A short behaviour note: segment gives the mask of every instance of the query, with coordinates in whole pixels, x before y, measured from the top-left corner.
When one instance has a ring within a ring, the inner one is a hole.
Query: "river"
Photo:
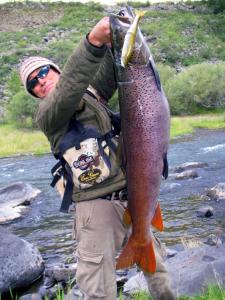
[[[162,181],[160,193],[160,199],[165,225],[165,231],[159,236],[169,247],[178,248],[182,246],[181,239],[183,237],[193,239],[204,239],[211,233],[215,233],[216,229],[221,229],[224,237],[225,222],[224,213],[216,215],[211,218],[198,218],[195,211],[203,204],[199,196],[204,192],[205,188],[210,188],[221,182],[225,182],[225,130],[216,131],[198,130],[195,134],[176,139],[171,142],[168,155],[170,170],[170,174],[168,179]],[[73,222],[73,213],[65,214],[59,212],[60,203],[60,199],[56,191],[49,186],[51,179],[50,170],[56,161],[51,155],[38,156],[40,157],[28,156],[23,156],[0,159],[0,172],[1,176],[0,187],[4,187],[14,182],[19,181],[28,182],[43,191],[31,204],[29,213],[25,217],[3,226],[7,227],[14,233],[37,246],[40,250],[45,260],[48,265],[64,262],[72,257],[74,244],[71,231]],[[202,162],[206,162],[209,166],[198,170],[199,178],[179,181],[175,179],[174,167],[183,163],[192,161]]]

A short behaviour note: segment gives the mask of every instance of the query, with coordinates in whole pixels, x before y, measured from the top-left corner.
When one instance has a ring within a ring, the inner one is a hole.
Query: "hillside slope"
[[[90,4],[70,3],[16,2],[0,5],[0,47],[1,51],[0,58],[0,120],[3,113],[3,108],[13,95],[18,92],[21,88],[17,74],[22,58],[31,55],[41,55],[54,60],[62,67],[70,53],[82,36],[87,33],[94,24],[104,15],[111,11],[118,11],[119,7],[112,7],[102,6],[98,4]],[[178,71],[186,66],[206,61],[214,62],[217,61],[225,61],[225,18],[224,14],[218,14],[216,15],[200,2],[196,2],[189,4],[171,4],[145,5],[144,9],[148,10],[141,24],[142,29],[152,50],[156,61],[173,67]],[[136,3],[130,4],[134,6],[140,6]]]

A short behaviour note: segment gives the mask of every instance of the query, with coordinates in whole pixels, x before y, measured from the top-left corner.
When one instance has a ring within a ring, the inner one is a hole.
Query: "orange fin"
[[[162,217],[160,204],[158,203],[157,207],[156,208],[154,216],[151,222],[151,223],[154,227],[160,231],[163,231],[164,228],[163,221]]]
[[[130,267],[134,264],[136,263],[142,270],[148,273],[154,273],[156,270],[156,260],[153,245],[152,240],[147,244],[143,246],[140,246],[131,236],[129,239],[127,244],[120,255],[117,261],[116,269],[122,269]]]
[[[130,226],[132,222],[130,213],[129,212],[128,208],[126,208],[126,209],[123,216],[123,223],[128,226]]]

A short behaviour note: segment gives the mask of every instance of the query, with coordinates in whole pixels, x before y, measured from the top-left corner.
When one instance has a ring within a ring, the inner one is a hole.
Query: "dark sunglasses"
[[[38,83],[38,79],[42,79],[46,77],[48,74],[50,69],[50,65],[45,65],[47,66],[43,66],[35,77],[28,81],[27,82],[27,89],[30,91],[32,91]]]

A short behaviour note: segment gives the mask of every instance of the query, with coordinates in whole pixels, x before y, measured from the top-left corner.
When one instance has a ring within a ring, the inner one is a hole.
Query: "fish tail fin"
[[[156,259],[153,244],[151,240],[146,246],[140,249],[139,256],[139,262],[137,262],[137,265],[144,271],[148,273],[155,273],[156,269]]]
[[[122,269],[130,267],[136,263],[142,270],[148,273],[154,273],[156,270],[156,260],[153,245],[152,240],[147,244],[143,246],[144,245],[139,245],[131,236],[129,239],[127,244],[120,255],[117,261],[116,269]]]
[[[132,222],[130,213],[129,212],[128,208],[126,208],[126,209],[123,216],[123,222],[126,226],[130,226]]]
[[[161,210],[161,209],[159,202],[156,208],[154,216],[151,222],[151,223],[154,227],[160,231],[163,231],[164,228],[162,215]]]
[[[139,17],[140,18],[141,18],[145,15],[146,11],[139,10],[135,10],[135,15]]]

